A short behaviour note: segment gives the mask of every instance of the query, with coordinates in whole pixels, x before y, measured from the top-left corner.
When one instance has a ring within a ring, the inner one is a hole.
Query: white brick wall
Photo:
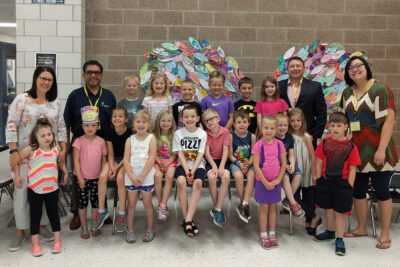
[[[69,93],[74,89],[80,87],[82,82],[81,75],[81,67],[83,63],[85,50],[84,44],[85,12],[84,13],[85,0],[65,0],[65,5],[39,4],[32,4],[32,0],[16,0],[16,14],[17,28],[16,32],[17,58],[17,92],[21,93],[31,87],[33,74],[35,66],[35,58],[36,52],[51,53],[57,53],[57,76],[59,92],[59,98],[63,103],[67,98]]]

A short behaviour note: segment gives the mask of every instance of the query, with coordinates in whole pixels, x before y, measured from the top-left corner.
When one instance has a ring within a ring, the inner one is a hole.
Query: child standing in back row
[[[151,79],[150,86],[148,92],[148,96],[145,97],[142,104],[144,110],[150,114],[151,126],[150,130],[153,130],[155,126],[155,123],[158,113],[163,110],[168,110],[172,113],[173,100],[169,92],[168,83],[167,77],[160,72],[156,72]]]
[[[139,80],[137,76],[132,75],[130,76],[126,76],[124,79],[124,89],[126,93],[126,98],[121,100],[118,104],[117,106],[123,108],[127,111],[128,115],[128,123],[127,127],[131,130],[132,130],[132,123],[134,116],[137,112],[139,110],[142,108],[142,103],[143,99],[138,98],[138,90],[140,89],[140,85]]]
[[[249,123],[250,123],[248,129],[251,133],[256,134],[257,126],[257,118],[255,112],[254,114],[254,109],[256,105],[256,101],[252,100],[253,86],[253,80],[248,77],[244,77],[240,79],[238,83],[240,95],[241,95],[241,99],[235,102],[234,104],[235,110],[243,110],[247,113],[250,120]]]
[[[202,109],[199,103],[194,100],[193,98],[195,94],[195,90],[193,82],[188,80],[182,82],[181,87],[182,100],[178,102],[173,105],[173,114],[177,128],[178,129],[184,127],[182,120],[182,111],[184,107],[190,105],[195,106],[200,117],[201,117],[202,113]]]
[[[262,116],[269,115],[275,115],[281,113],[287,112],[289,108],[287,104],[284,100],[280,98],[280,92],[278,84],[276,79],[272,77],[267,77],[262,81],[261,88],[261,94],[260,101],[258,101],[254,109],[254,112],[257,113],[257,124],[259,128],[261,124]]]
[[[253,165],[256,176],[255,189],[255,198],[258,203],[260,203],[259,211],[260,245],[265,249],[276,248],[278,244],[275,233],[276,221],[276,204],[281,201],[281,183],[286,167],[286,151],[283,143],[275,138],[277,121],[275,117],[269,116],[264,116],[261,121],[261,130],[262,138],[255,145],[252,150],[253,160]],[[267,233],[267,225],[269,229]]]
[[[330,241],[335,239],[335,233],[336,231],[335,250],[336,255],[343,256],[347,253],[343,239],[346,223],[346,216],[351,214],[353,199],[353,190],[357,166],[361,164],[360,157],[357,148],[351,141],[346,138],[348,129],[348,120],[345,114],[339,112],[335,112],[330,115],[328,123],[331,136],[320,143],[317,147],[315,154],[317,159],[316,168],[316,177],[318,177],[316,184],[316,204],[321,208],[326,209],[327,225],[327,230],[315,236],[315,241]]]
[[[202,111],[204,111],[210,108],[216,110],[220,117],[219,124],[223,127],[229,129],[232,127],[233,119],[234,105],[232,101],[229,97],[224,94],[224,89],[225,77],[220,71],[215,71],[210,74],[209,78],[209,82],[210,94],[202,99],[201,103]]]

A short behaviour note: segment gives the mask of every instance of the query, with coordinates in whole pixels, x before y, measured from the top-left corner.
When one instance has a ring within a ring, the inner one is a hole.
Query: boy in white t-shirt
[[[188,237],[193,237],[199,233],[199,230],[193,221],[193,217],[197,207],[200,197],[203,181],[206,175],[205,168],[205,162],[203,158],[205,150],[207,138],[206,132],[195,125],[199,122],[200,118],[196,107],[192,105],[187,105],[182,111],[182,121],[185,127],[180,129],[175,132],[173,142],[173,152],[178,154],[179,161],[175,172],[178,194],[178,198],[183,217],[183,221],[182,226],[185,233]],[[189,204],[188,205],[186,188],[188,184],[192,186],[192,192]]]

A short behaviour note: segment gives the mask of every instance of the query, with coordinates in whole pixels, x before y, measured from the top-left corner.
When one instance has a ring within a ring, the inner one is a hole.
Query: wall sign
[[[32,0],[32,3],[37,3],[42,4],[40,3],[51,4],[64,4],[65,0]]]
[[[41,66],[51,67],[55,72],[56,74],[57,72],[57,65],[56,54],[54,53],[36,53],[36,67]]]

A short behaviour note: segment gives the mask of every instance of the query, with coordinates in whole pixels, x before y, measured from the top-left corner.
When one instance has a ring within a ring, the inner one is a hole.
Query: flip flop
[[[364,237],[369,235],[367,234],[358,234],[354,232],[350,232],[352,231],[349,232],[345,232],[344,237],[351,238]]]
[[[389,249],[391,245],[391,240],[386,240],[388,241],[378,241],[377,245],[376,243],[376,248],[381,249]]]

